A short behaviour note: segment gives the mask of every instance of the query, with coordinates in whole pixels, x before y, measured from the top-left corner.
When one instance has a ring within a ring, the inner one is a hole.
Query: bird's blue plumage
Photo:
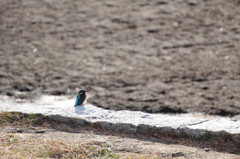
[[[82,105],[86,98],[86,94],[81,94],[79,93],[76,98],[75,104],[74,107],[77,106]]]
[[[76,99],[74,107],[75,106],[79,105],[78,104],[78,96],[81,94],[79,94]]]

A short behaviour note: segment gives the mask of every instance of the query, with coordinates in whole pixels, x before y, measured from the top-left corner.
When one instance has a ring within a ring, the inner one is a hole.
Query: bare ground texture
[[[88,88],[93,90],[95,96],[88,100],[95,105],[105,108],[119,110],[123,109],[143,111],[153,113],[174,113],[197,112],[227,116],[232,116],[240,114],[240,0],[208,0],[177,0],[173,1],[157,0],[103,0],[99,1],[93,0],[61,0],[57,1],[47,0],[34,1],[30,0],[0,0],[0,93],[27,98],[32,98],[41,94],[66,95],[76,95],[79,88],[84,89]]]
[[[163,136],[159,138],[154,138],[150,136],[143,136],[136,134],[119,133],[102,129],[102,128],[91,125],[81,125],[76,127],[76,123],[72,122],[62,122],[50,119],[49,117],[38,114],[28,114],[18,113],[0,112],[0,158],[6,159],[15,158],[90,158],[133,159],[212,159],[239,159],[239,152],[237,148],[232,148],[226,141],[225,145],[214,148],[208,148],[214,140],[208,140],[209,144],[205,144],[192,140],[190,143],[180,139],[178,141],[167,136]]]
[[[0,131],[0,148],[1,146],[0,154],[2,159],[20,158],[83,158],[124,159],[194,159],[192,158],[201,159],[239,159],[239,155],[218,152],[207,149],[203,149],[174,144],[168,144],[151,141],[147,141],[126,137],[107,135],[100,135],[95,132],[91,132],[71,133],[46,129],[37,130],[36,128],[21,128],[24,132],[18,132],[10,127],[6,127]]]

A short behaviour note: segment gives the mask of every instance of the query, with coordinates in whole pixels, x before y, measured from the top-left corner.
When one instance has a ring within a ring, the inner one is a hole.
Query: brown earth
[[[221,144],[217,147],[212,145],[215,139],[210,139],[204,143],[193,139],[190,141],[183,138],[172,138],[165,135],[165,136],[152,137],[151,134],[145,135],[126,133],[106,130],[95,125],[83,124],[79,125],[71,121],[60,121],[54,120],[48,116],[44,116],[39,114],[28,114],[18,113],[0,112],[0,158],[82,158],[116,158],[147,159],[151,158],[182,159],[191,159],[195,158],[200,159],[238,159],[240,158],[238,149],[232,145],[228,145],[228,141],[223,145]]]
[[[108,135],[103,135],[93,132],[70,133],[45,129],[36,130],[32,128],[29,130],[25,128],[20,129],[28,132],[16,132],[10,126],[1,130],[0,131],[0,142],[1,151],[0,149],[1,158],[7,159],[14,158],[116,158],[149,159],[194,159],[192,158],[201,159],[240,159],[239,155],[217,152],[210,149],[198,148],[175,144],[168,144],[154,141],[150,141],[133,138]],[[109,157],[99,154],[99,150],[108,150],[110,154],[114,154]],[[81,155],[81,151],[88,155]],[[95,149],[96,152],[91,152],[91,149]],[[117,157],[110,157],[115,156]]]
[[[232,116],[240,114],[240,0],[208,0],[178,0],[174,1],[152,0],[123,0],[119,1],[111,0],[96,1],[92,0],[61,0],[57,1],[45,0],[34,1],[26,0],[19,1],[11,0],[1,0],[0,6],[0,93],[22,97],[32,98],[41,94],[66,95],[75,95],[80,88],[89,88],[94,90],[94,97],[88,101],[102,108],[119,110],[121,109],[138,110],[153,113],[169,113],[200,112],[225,116]]]

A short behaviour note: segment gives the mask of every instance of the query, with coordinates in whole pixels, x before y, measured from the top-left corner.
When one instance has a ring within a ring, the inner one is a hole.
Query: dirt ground
[[[203,149],[174,144],[168,144],[157,142],[151,141],[147,141],[125,137],[106,135],[101,135],[93,133],[94,132],[70,133],[48,130],[34,131],[30,131],[26,133],[13,133],[9,130],[3,130],[5,131],[0,131],[1,135],[0,140],[2,141],[9,140],[11,140],[12,135],[17,142],[12,142],[5,150],[4,146],[0,151],[1,156],[6,159],[7,158],[12,158],[19,157],[19,154],[36,157],[33,149],[36,149],[41,146],[44,146],[51,150],[53,148],[52,143],[57,143],[60,148],[56,147],[59,149],[55,154],[56,155],[62,154],[63,155],[68,153],[68,149],[72,149],[76,147],[76,144],[81,145],[86,145],[99,148],[97,149],[106,149],[113,153],[117,154],[121,157],[118,158],[131,158],[154,159],[158,158],[167,159],[195,159],[193,158],[202,159],[239,159],[240,156],[232,154],[218,152],[207,149]],[[66,149],[61,150],[61,145],[67,145],[67,150]],[[28,154],[24,154],[25,148],[24,152],[22,149],[26,147]],[[10,153],[14,151],[19,153]],[[30,147],[27,143],[31,143]],[[107,158],[106,156],[101,158]],[[47,157],[41,157],[44,158],[49,158]]]
[[[152,158],[177,159],[220,159],[239,159],[239,154],[231,153],[226,153],[231,149],[224,151],[215,151],[220,149],[206,147],[200,143],[194,141],[190,144],[183,141],[185,140],[179,140],[179,142],[174,141],[166,136],[161,140],[155,138],[137,135],[135,134],[127,134],[114,132],[110,132],[105,130],[88,127],[71,127],[71,123],[66,124],[57,124],[52,121],[50,122],[46,120],[37,127],[31,119],[17,120],[14,118],[7,118],[11,123],[3,124],[1,119],[0,125],[2,124],[0,128],[0,150],[1,158],[43,158],[115,158],[148,159]],[[99,150],[107,150],[109,154],[114,154],[115,157],[108,156],[96,157],[96,149],[99,154]],[[86,157],[81,157],[82,151],[88,154]]]
[[[60,0],[56,1],[48,0],[40,0],[36,1],[28,0],[0,0],[0,94],[5,94],[28,98],[33,98],[42,94],[65,95],[75,96],[79,89],[92,89],[94,96],[88,100],[95,105],[105,108],[118,110],[122,109],[137,110],[153,113],[174,113],[199,112],[224,116],[232,116],[240,114],[240,0],[208,0],[177,0],[173,1],[157,0],[103,0],[99,1],[93,0]]]

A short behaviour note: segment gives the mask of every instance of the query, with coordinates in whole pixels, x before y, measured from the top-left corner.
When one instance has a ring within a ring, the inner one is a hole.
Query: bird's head
[[[81,90],[77,93],[82,94],[86,94],[84,93],[91,91],[89,90]]]

